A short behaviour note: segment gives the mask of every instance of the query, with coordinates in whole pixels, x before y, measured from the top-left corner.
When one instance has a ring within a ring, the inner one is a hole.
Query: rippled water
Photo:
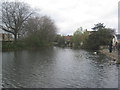
[[[43,50],[32,50],[26,51],[28,50],[21,51],[7,52],[3,52],[3,86],[6,87],[22,87],[45,88],[100,88],[117,88],[118,86],[118,68],[116,65],[112,64],[109,63],[110,59],[105,56],[100,54],[95,56],[92,52],[88,52],[83,50],[77,50],[66,48],[62,48],[54,47],[54,48]]]

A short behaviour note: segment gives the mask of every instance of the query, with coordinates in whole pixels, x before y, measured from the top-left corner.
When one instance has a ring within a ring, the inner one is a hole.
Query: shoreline
[[[120,59],[118,53],[118,51],[112,51],[112,54],[111,52],[110,54],[108,49],[103,49],[98,51],[101,51],[99,52],[107,56],[108,57],[109,57],[115,61],[117,61],[114,63],[119,64],[120,64]]]

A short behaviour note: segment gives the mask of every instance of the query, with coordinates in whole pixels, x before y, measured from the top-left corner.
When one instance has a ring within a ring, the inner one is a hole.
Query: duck
[[[96,55],[98,53],[96,52],[92,53]]]

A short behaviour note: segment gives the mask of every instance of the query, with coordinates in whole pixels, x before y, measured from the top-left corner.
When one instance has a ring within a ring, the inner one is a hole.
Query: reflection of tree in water
[[[105,56],[100,54],[94,55],[84,51],[68,49],[64,49],[58,48],[57,47],[53,49],[41,50],[29,50],[10,52],[4,53],[4,56],[8,58],[4,58],[4,65],[5,65],[3,70],[4,72],[4,78],[7,78],[6,82],[15,86],[18,87],[21,85],[21,87],[65,87],[69,87],[78,85],[78,87],[86,87],[84,86],[96,88],[97,87],[116,87],[117,79],[118,81],[116,74],[117,76],[117,70],[114,65],[109,65],[105,62],[107,61]],[[69,84],[72,86],[65,86]],[[75,83],[76,85],[72,84]]]
[[[14,51],[14,60],[17,60],[18,55],[19,56],[17,52],[18,51]]]

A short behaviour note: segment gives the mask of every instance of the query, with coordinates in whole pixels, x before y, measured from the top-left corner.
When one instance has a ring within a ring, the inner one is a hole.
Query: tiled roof
[[[64,39],[67,40],[71,40],[72,36],[64,36]]]

